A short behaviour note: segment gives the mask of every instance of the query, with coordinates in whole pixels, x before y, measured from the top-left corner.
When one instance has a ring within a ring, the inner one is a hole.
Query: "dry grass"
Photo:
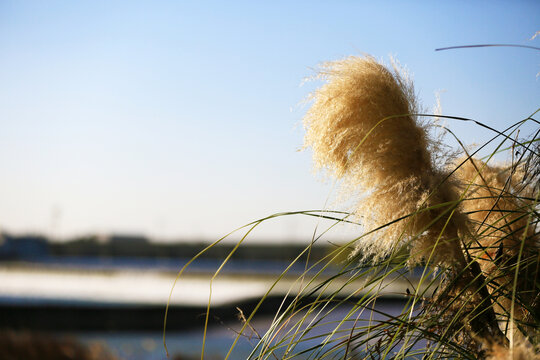
[[[540,353],[538,353],[529,345],[525,343],[517,343],[514,347],[510,349],[500,345],[494,344],[491,348],[490,352],[486,360],[540,360]]]
[[[99,344],[95,344],[88,346],[82,344],[71,338],[64,338],[54,337],[47,334],[24,331],[18,331],[2,330],[0,333],[0,358],[8,360],[24,359],[27,360],[115,360],[116,358],[109,353],[107,349]]]
[[[312,105],[303,119],[306,132],[304,147],[312,150],[315,168],[337,179],[348,199],[354,203],[350,213],[325,209],[275,214],[245,225],[246,234],[225,260],[224,265],[252,230],[267,219],[291,215],[315,216],[335,222],[314,239],[303,252],[309,254],[310,246],[336,225],[345,222],[361,226],[360,236],[342,244],[312,267],[306,262],[306,272],[298,277],[300,288],[292,300],[285,297],[268,331],[261,337],[248,359],[288,358],[331,359],[373,358],[477,359],[538,359],[535,347],[539,345],[540,297],[540,264],[538,230],[538,200],[540,193],[540,129],[528,141],[515,138],[520,126],[528,122],[537,127],[539,123],[532,115],[501,132],[472,119],[445,116],[450,119],[473,122],[495,134],[490,142],[501,141],[492,153],[481,160],[469,155],[459,140],[466,158],[443,154],[440,139],[432,138],[427,128],[420,120],[419,108],[412,83],[398,66],[389,69],[370,56],[349,58],[322,64],[318,76],[325,83],[311,95]],[[407,302],[400,315],[387,314],[377,309],[376,304],[384,288],[397,279],[406,280],[410,286],[402,296]],[[248,328],[259,307],[287,272],[288,267],[260,300],[252,313],[243,320],[243,327],[229,350],[228,359],[243,331]],[[362,278],[363,284],[354,295],[344,295],[336,285],[337,279],[351,281]],[[511,153],[509,166],[493,165],[492,156],[503,151]],[[350,310],[340,321],[331,320],[331,314],[344,306]],[[337,260],[352,249],[359,258],[350,256],[335,268]],[[423,267],[421,276],[415,273],[409,280],[411,265]],[[328,279],[320,278],[323,270],[335,269],[335,275]],[[320,335],[317,327],[329,323],[336,326]],[[315,345],[302,349],[302,343],[320,339]],[[361,316],[370,312],[369,320]]]
[[[530,164],[535,162],[530,146],[535,146],[536,139],[521,151],[530,153],[528,159],[520,158],[505,168],[488,164],[469,156],[460,160],[450,159],[440,161],[436,143],[417,119],[418,104],[412,83],[396,66],[391,71],[371,57],[350,57],[343,60],[322,64],[319,77],[327,81],[312,96],[313,104],[305,116],[305,147],[312,149],[315,166],[342,181],[344,189],[352,189],[349,196],[362,193],[353,210],[371,236],[364,236],[356,244],[356,251],[364,257],[377,261],[388,257],[407,244],[410,264],[422,262],[432,265],[443,265],[447,275],[429,308],[434,322],[441,324],[441,337],[451,336],[471,351],[484,352],[486,342],[503,344],[512,349],[515,343],[536,343],[538,339],[539,290],[538,250],[539,242],[535,222],[538,217],[535,208],[538,201],[538,183],[524,180],[531,175]],[[454,163],[450,167],[439,164]],[[531,179],[539,178],[535,172]]]
[[[305,146],[312,149],[315,168],[327,170],[331,175],[343,180],[344,188],[351,189],[350,195],[363,193],[357,203],[353,213],[362,218],[366,230],[372,230],[401,218],[409,216],[406,221],[399,221],[378,232],[368,241],[359,242],[357,250],[367,257],[384,258],[407,240],[414,238],[412,253],[418,254],[415,258],[428,257],[436,245],[440,251],[432,254],[436,262],[455,261],[459,256],[452,255],[459,251],[459,245],[456,241],[457,227],[460,222],[460,214],[454,214],[452,221],[447,225],[443,215],[449,208],[434,210],[433,206],[453,201],[457,197],[453,194],[447,174],[434,166],[434,160],[428,148],[434,143],[416,117],[417,103],[412,83],[403,71],[396,67],[391,71],[371,57],[350,57],[343,60],[323,64],[319,76],[328,81],[311,96],[314,102],[303,120],[306,129]],[[446,257],[436,257],[443,250]]]
[[[469,222],[470,253],[488,279],[496,279],[495,286],[490,287],[490,291],[494,298],[496,312],[503,328],[514,327],[513,332],[518,340],[522,333],[533,338],[536,330],[527,324],[533,322],[531,311],[526,306],[538,306],[536,297],[538,293],[535,289],[539,280],[535,261],[538,254],[538,245],[540,240],[529,215],[534,206],[534,189],[527,187],[521,188],[523,174],[515,167],[490,166],[478,159],[468,158],[459,161],[460,165],[456,171],[461,183],[461,188],[466,200],[462,204],[463,211],[467,213]],[[516,302],[512,295],[514,285],[519,298],[511,314],[512,303]],[[510,317],[522,325],[521,331],[508,321]],[[521,269],[515,269],[519,256]],[[519,273],[516,283],[514,280],[515,272]],[[522,190],[517,195],[516,190]]]

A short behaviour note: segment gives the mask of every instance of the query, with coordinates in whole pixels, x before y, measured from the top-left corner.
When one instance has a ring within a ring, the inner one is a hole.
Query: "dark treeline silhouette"
[[[3,233],[1,237],[0,246],[0,259],[21,260],[30,260],[48,256],[90,256],[103,257],[192,258],[207,246],[208,242],[201,241],[197,242],[191,241],[168,243],[161,243],[149,241],[146,237],[140,236],[113,235],[104,237],[100,236],[90,236],[75,238],[65,242],[56,242],[39,235],[24,235],[16,236]],[[245,243],[236,250],[234,258],[241,260],[266,260],[289,261],[293,259],[307,247],[303,244],[295,244],[273,243],[269,241],[260,241],[256,243]],[[223,259],[233,250],[235,243],[225,243],[213,247],[204,253],[200,258],[213,259]],[[328,254],[333,245],[326,244],[313,246],[310,252],[310,257],[314,262]]]

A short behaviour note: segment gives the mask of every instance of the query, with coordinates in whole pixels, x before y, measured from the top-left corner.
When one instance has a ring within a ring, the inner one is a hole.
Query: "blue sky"
[[[365,53],[385,59],[392,54],[413,73],[417,90],[426,108],[434,107],[436,91],[441,91],[443,114],[471,117],[501,129],[535,111],[540,105],[540,84],[535,75],[540,71],[540,51],[511,48],[488,48],[434,52],[438,47],[485,43],[507,43],[540,46],[540,39],[528,41],[539,28],[540,3],[535,1],[417,2],[330,1],[268,2],[101,1],[0,1],[0,168],[0,229],[13,232],[39,232],[63,238],[88,233],[141,233],[163,241],[184,238],[214,239],[241,225],[274,212],[322,208],[332,187],[312,173],[309,152],[297,152],[302,143],[302,100],[318,83],[300,84],[320,62]],[[310,237],[314,223],[299,218],[279,219],[260,228],[252,237],[303,240]],[[484,141],[487,135],[471,124],[447,123],[467,143]]]

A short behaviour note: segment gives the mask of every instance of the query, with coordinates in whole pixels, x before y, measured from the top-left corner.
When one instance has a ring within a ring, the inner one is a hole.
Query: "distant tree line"
[[[54,242],[41,235],[27,235],[17,236],[6,234],[1,234],[0,249],[0,259],[29,259],[50,256],[84,256],[107,257],[135,257],[184,258],[191,258],[195,256],[208,245],[207,241],[163,243],[153,242],[142,236],[113,235],[104,237],[98,236],[89,236],[76,238],[65,242]],[[234,259],[251,260],[279,260],[290,261],[298,256],[307,246],[303,244],[289,244],[266,242],[257,242],[259,243],[244,244],[237,249],[234,255]],[[200,258],[217,259],[224,259],[234,249],[235,243],[225,243],[213,247],[204,253]],[[316,261],[324,257],[333,246],[327,244],[312,246],[309,256],[311,260]]]

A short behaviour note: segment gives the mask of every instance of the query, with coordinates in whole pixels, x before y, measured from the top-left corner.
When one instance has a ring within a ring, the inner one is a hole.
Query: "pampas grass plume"
[[[540,354],[535,352],[533,348],[525,343],[519,343],[511,348],[509,348],[496,344],[491,347],[489,355],[486,360],[540,360]]]
[[[417,121],[414,115],[417,111],[417,102],[412,83],[404,72],[396,66],[391,71],[370,56],[362,57],[352,56],[339,61],[328,62],[321,65],[319,77],[327,81],[311,97],[313,104],[304,117],[305,134],[304,146],[312,149],[316,169],[325,170],[331,175],[343,181],[344,187],[363,194],[355,207],[354,213],[361,217],[366,230],[370,230],[416,212],[431,205],[445,201],[449,188],[439,190],[437,195],[431,194],[432,190],[442,177],[434,168],[432,159],[428,149],[430,142],[426,131]],[[376,232],[377,237],[360,242],[359,249],[366,256],[382,257],[388,255],[403,238],[417,237],[417,246],[423,254],[435,245],[440,234],[435,233],[442,228],[431,227],[432,237],[418,237],[438,213],[428,211],[386,227],[383,231]],[[458,251],[458,246],[447,245],[446,259],[452,258],[452,252]]]
[[[514,305],[514,311],[511,315],[514,320],[522,323],[522,328],[529,337],[537,336],[537,330],[526,324],[534,321],[527,306],[539,306],[536,299],[539,274],[534,261],[537,257],[539,240],[534,224],[530,224],[529,212],[534,203],[525,200],[513,193],[515,186],[521,183],[522,174],[514,167],[491,166],[478,159],[468,158],[460,160],[456,173],[461,182],[460,187],[465,199],[462,203],[462,210],[468,215],[471,238],[470,253],[478,263],[484,275],[491,279],[495,279],[500,289],[491,295],[496,299],[494,306],[500,321],[501,328],[505,329],[509,320],[512,301],[511,295],[514,284],[521,302]],[[514,281],[514,270],[508,271],[516,266],[520,251],[522,260],[516,285]],[[514,334],[517,339],[521,339],[521,332],[514,326]],[[513,177],[511,173],[512,169],[516,170]],[[529,193],[529,198],[533,198]]]

